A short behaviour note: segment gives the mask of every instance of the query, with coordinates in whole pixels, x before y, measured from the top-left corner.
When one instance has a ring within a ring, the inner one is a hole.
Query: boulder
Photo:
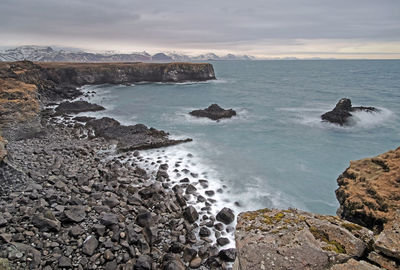
[[[262,269],[325,269],[334,264],[340,264],[352,258],[361,258],[367,249],[368,245],[373,239],[373,233],[367,229],[352,223],[342,220],[335,216],[319,215],[293,209],[286,210],[268,209],[263,209],[257,211],[241,213],[238,218],[235,236],[238,259],[236,263],[239,270]]]
[[[190,115],[198,117],[205,117],[209,118],[213,120],[218,120],[224,118],[230,118],[236,115],[236,113],[233,109],[229,109],[227,110],[222,108],[218,105],[217,104],[213,104],[208,107],[208,108],[200,110],[195,110],[189,113]]]
[[[184,211],[183,216],[184,214],[184,218],[190,223],[193,223],[197,221],[199,217],[197,210],[192,206],[188,206]]]
[[[325,121],[343,126],[349,124],[349,119],[352,115],[351,112],[360,111],[371,112],[375,112],[379,110],[373,107],[352,107],[351,100],[346,98],[341,98],[333,110],[323,114],[321,117],[322,120]]]
[[[235,216],[232,209],[224,207],[218,214],[217,213],[216,219],[221,222],[227,225],[233,222],[235,217]]]
[[[82,250],[84,254],[91,256],[93,255],[99,244],[99,243],[95,236],[91,235],[87,237],[83,243],[83,245]]]

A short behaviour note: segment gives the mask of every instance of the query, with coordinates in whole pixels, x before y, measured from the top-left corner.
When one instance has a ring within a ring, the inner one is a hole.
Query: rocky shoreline
[[[191,140],[170,140],[167,133],[141,125],[123,126],[113,119],[77,119],[86,120],[86,124],[73,120],[66,114],[77,112],[75,104],[67,103],[54,111],[43,106],[67,97],[57,93],[49,94],[52,88],[39,88],[49,82],[36,78],[29,67],[35,64],[25,62],[14,64],[1,71],[2,79],[14,84],[26,84],[33,94],[29,99],[25,99],[26,89],[8,87],[2,90],[3,99],[1,108],[8,121],[2,121],[2,134],[7,140],[2,141],[3,151],[0,170],[1,187],[0,192],[0,269],[206,269],[229,269],[235,255],[235,250],[221,248],[230,241],[223,236],[234,229],[228,226],[234,217],[230,209],[222,209],[215,217],[209,210],[213,202],[211,189],[207,198],[197,194],[195,184],[207,187],[207,180],[200,180],[196,183],[187,183],[184,178],[178,183],[172,183],[167,172],[167,164],[158,164],[158,160],[148,161],[158,165],[158,170],[154,172],[145,171],[137,165],[144,161],[137,149],[157,148]],[[100,108],[80,102],[77,107],[81,110],[85,106],[90,110]],[[35,84],[29,84],[19,81],[20,77]],[[38,104],[42,109],[30,107],[29,104]],[[30,130],[29,126],[35,126],[35,131]],[[74,91],[67,87],[68,94]],[[23,67],[22,73],[15,72]],[[14,78],[6,77],[13,73]],[[77,97],[78,93],[68,96]],[[181,71],[177,69],[178,78]],[[60,85],[55,84],[53,90]]]
[[[400,148],[373,158],[354,162],[338,179],[339,188],[336,193],[341,206],[338,212],[339,217],[313,214],[294,209],[283,210],[267,209],[242,213],[237,218],[237,229],[233,227],[235,216],[231,209],[222,207],[215,212],[215,194],[224,190],[210,190],[208,181],[182,165],[184,160],[178,161],[169,169],[162,148],[159,156],[151,158],[143,156],[138,150],[163,147],[191,141],[189,139],[171,140],[168,133],[141,125],[125,126],[110,118],[73,117],[76,112],[102,110],[101,106],[84,102],[66,102],[59,104],[61,100],[75,98],[82,94],[76,87],[88,83],[131,83],[150,76],[159,81],[189,80],[191,73],[202,72],[191,79],[199,80],[216,78],[210,65],[174,64],[168,67],[162,64],[152,66],[133,64],[37,64],[25,61],[16,63],[5,63],[0,66],[1,94],[0,181],[0,270],[21,269],[147,269],[264,269],[400,269],[400,220],[398,192],[400,175]],[[237,249],[231,247],[229,236],[235,233]],[[143,164],[151,164],[152,170],[146,170]]]

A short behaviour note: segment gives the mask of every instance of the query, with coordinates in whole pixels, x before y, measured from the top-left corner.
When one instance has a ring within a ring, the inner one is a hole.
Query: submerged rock
[[[321,120],[340,125],[341,126],[349,124],[349,117],[353,116],[352,115],[351,112],[360,111],[371,112],[375,112],[379,110],[373,107],[352,107],[351,100],[346,98],[342,98],[336,105],[334,109],[333,110],[328,112],[321,115]]]
[[[236,115],[236,112],[232,109],[226,110],[222,108],[218,105],[217,104],[213,104],[208,107],[208,108],[201,110],[195,110],[191,112],[190,111],[190,115],[198,117],[205,117],[209,118],[213,120],[218,120],[224,118],[230,118]]]

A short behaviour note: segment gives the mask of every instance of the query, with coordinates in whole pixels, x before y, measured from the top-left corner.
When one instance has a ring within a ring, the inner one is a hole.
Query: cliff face
[[[195,81],[201,81],[215,79],[214,71],[211,64],[197,63],[163,63],[159,64],[153,63],[94,63],[90,64],[82,63],[69,64],[63,63],[39,63],[37,64],[45,70],[49,79],[57,83],[78,85],[93,84],[102,84],[106,83],[115,84],[119,84],[132,83],[141,81],[156,82],[172,82]]]
[[[340,204],[338,211],[338,215],[343,218],[378,231],[382,230],[383,224],[391,220],[395,217],[394,213],[400,208],[400,148],[377,156],[356,161],[351,161],[350,166],[344,173],[339,176],[338,180],[339,188],[335,191]]]

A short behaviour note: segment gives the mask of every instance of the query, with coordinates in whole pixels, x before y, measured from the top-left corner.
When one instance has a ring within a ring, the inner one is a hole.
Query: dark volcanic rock
[[[217,214],[216,219],[221,222],[222,222],[227,225],[233,222],[235,216],[233,212],[230,208],[227,208],[225,207]]]
[[[138,150],[148,149],[177,144],[192,141],[191,139],[179,140],[172,140],[168,139],[168,133],[151,128],[149,128],[142,124],[126,126],[122,125],[117,121],[111,118],[105,117],[100,119],[92,120],[86,123],[86,127],[93,128],[96,137],[102,137],[108,140],[118,140],[118,148],[123,151]]]
[[[234,262],[236,258],[236,249],[232,248],[228,249],[225,249],[220,251],[218,255],[222,260],[229,262]]]
[[[321,116],[321,120],[340,125],[341,126],[348,124],[349,124],[349,117],[353,116],[352,115],[351,112],[359,111],[374,112],[378,111],[376,108],[372,107],[352,107],[351,100],[346,98],[343,98],[338,102],[333,110],[322,115]]]
[[[98,246],[99,244],[98,240],[93,236],[91,235],[92,236],[88,236],[85,241],[84,241],[82,250],[83,252],[84,253],[90,256],[94,254],[94,252]]]
[[[55,110],[55,115],[59,115],[68,114],[72,113],[75,114],[82,112],[98,111],[105,110],[105,108],[101,106],[96,104],[92,104],[86,101],[76,101],[72,102],[66,101],[60,104]]]
[[[190,206],[186,208],[184,212],[184,216],[187,221],[189,221],[189,223],[194,223],[199,217],[197,210],[192,206]]]
[[[195,110],[191,112],[190,111],[190,115],[198,117],[207,117],[213,120],[218,120],[224,118],[230,118],[236,115],[236,112],[232,109],[226,110],[220,107],[220,106],[216,104],[211,104],[208,108],[201,110]]]

